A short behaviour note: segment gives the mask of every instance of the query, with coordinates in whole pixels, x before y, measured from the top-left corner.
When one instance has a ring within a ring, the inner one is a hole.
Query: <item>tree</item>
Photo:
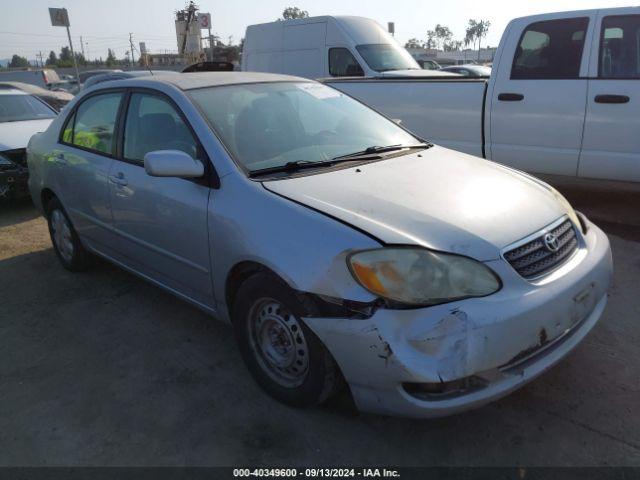
[[[478,60],[480,60],[480,56],[481,44],[482,38],[486,37],[491,24],[489,20],[481,20],[477,25],[476,35],[478,39]]]
[[[71,52],[69,47],[65,46],[61,48],[59,59],[59,60],[65,62],[71,62],[72,60]]]
[[[404,47],[408,49],[409,48],[424,48],[426,43],[416,38],[412,38],[405,43]]]
[[[15,53],[12,57],[11,61],[9,62],[8,67],[13,68],[24,67],[28,67],[29,63],[27,59],[16,54]]]
[[[308,18],[309,16],[308,11],[302,10],[297,7],[287,7],[283,12],[282,19],[286,20],[295,19]]]
[[[428,49],[432,49],[437,48],[436,37],[436,33],[434,30],[430,30],[428,31],[427,32],[427,39],[425,43],[425,47]]]
[[[50,51],[49,55],[46,61],[46,65],[49,66],[56,66],[58,60],[55,52],[54,51]]]
[[[473,19],[469,19],[464,41],[465,45],[473,44],[474,50],[476,47],[476,41],[478,48],[478,59],[480,59],[480,55],[481,45],[482,38],[486,37],[491,24],[488,20],[483,20],[477,21]]]
[[[464,43],[464,41],[460,40],[451,40],[444,44],[444,50],[447,51],[457,51],[461,50]]]
[[[77,64],[81,66],[86,66],[88,62],[82,53],[75,53],[75,56]]]
[[[438,47],[442,49],[444,48],[444,45],[450,41],[453,35],[451,31],[448,27],[438,24],[434,27],[435,39],[436,37]]]
[[[117,61],[113,51],[110,49],[108,49],[108,54],[106,60],[106,66],[108,67],[112,67],[116,65]]]

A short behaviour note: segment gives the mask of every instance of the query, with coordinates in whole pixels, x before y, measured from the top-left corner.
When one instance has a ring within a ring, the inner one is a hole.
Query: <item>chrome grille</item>
[[[567,219],[561,224],[550,230],[541,232],[539,236],[528,242],[504,253],[504,257],[515,270],[523,277],[527,279],[531,279],[543,275],[561,264],[569,258],[574,253],[578,246],[578,242],[575,229],[571,221]],[[557,239],[557,249],[554,251],[549,248],[546,243],[544,237],[550,233]]]

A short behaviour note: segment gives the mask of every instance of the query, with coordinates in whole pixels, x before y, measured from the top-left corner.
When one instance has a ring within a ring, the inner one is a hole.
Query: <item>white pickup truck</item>
[[[534,173],[590,178],[640,182],[640,7],[630,7],[545,14],[513,19],[506,28],[495,56],[491,77],[487,80],[445,78],[385,77],[330,77],[322,81],[358,99],[391,118],[401,120],[403,125],[420,136],[437,144],[492,160]]]

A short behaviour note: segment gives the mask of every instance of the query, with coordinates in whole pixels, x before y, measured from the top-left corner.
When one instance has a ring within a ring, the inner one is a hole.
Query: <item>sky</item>
[[[468,18],[488,20],[492,23],[485,44],[496,47],[507,23],[513,18],[532,14],[569,10],[629,6],[629,0],[514,0],[510,1],[488,0],[366,0],[315,0],[195,0],[202,12],[210,12],[212,16],[213,33],[226,43],[230,40],[236,45],[243,36],[247,25],[276,20],[287,6],[295,6],[308,11],[310,15],[358,15],[371,17],[383,25],[390,21],[395,22],[396,38],[402,45],[410,38],[425,39],[427,31],[439,23],[448,26],[454,34],[454,39],[463,39]],[[45,58],[50,50],[59,52],[61,47],[68,44],[65,27],[51,27],[47,7],[66,7],[69,13],[72,39],[76,51],[80,51],[80,35],[83,39],[85,55],[90,59],[99,57],[106,58],[107,48],[112,48],[121,59],[129,48],[129,33],[133,34],[134,45],[138,48],[138,42],[144,41],[150,52],[177,51],[173,13],[187,4],[182,0],[1,0],[2,12],[0,16],[0,59],[10,58],[14,52],[33,61],[40,50]]]

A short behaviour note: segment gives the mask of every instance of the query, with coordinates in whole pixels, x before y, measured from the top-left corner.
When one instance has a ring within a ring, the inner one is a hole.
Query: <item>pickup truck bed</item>
[[[401,125],[421,137],[435,142],[442,146],[485,158],[484,139],[484,106],[488,80],[481,79],[403,78],[349,78],[321,80],[326,84],[343,92],[357,99],[376,110],[395,120],[401,120]]]

